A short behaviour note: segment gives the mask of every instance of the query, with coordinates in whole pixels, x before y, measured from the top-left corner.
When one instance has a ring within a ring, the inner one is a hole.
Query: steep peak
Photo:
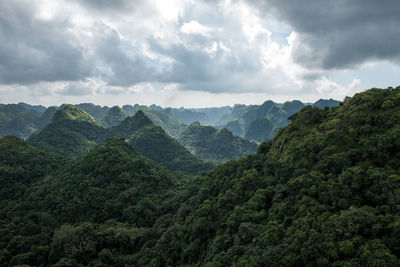
[[[139,110],[135,115],[136,116],[132,116],[128,117],[122,121],[119,125],[111,128],[112,131],[116,130],[117,131],[124,134],[121,135],[123,136],[127,136],[136,131],[148,125],[153,125],[153,122],[145,115],[143,111]]]
[[[139,109],[136,113],[134,117],[136,119],[146,119],[150,120],[146,114],[140,109]]]
[[[223,128],[217,131],[217,135],[222,136],[233,136],[233,133],[229,130],[225,128]]]
[[[264,113],[268,112],[269,109],[276,104],[276,103],[271,100],[267,100],[269,101],[265,101],[260,107],[261,111],[266,112]]]
[[[111,107],[107,113],[112,114],[124,114],[124,112],[121,107],[117,105],[118,106],[113,106],[112,109]]]
[[[91,116],[91,115],[79,108],[73,105],[69,104],[63,104],[60,109],[58,109],[55,113],[53,117],[53,123],[54,121],[67,120],[77,121],[88,122],[94,124],[98,124],[98,123],[95,118]]]
[[[190,126],[191,127],[200,127],[201,125],[199,121],[197,121],[193,122]]]
[[[126,112],[121,109],[121,107],[117,106],[113,106],[115,107],[110,108],[102,120],[106,126],[111,127],[111,126],[115,126],[121,123],[127,116]]]

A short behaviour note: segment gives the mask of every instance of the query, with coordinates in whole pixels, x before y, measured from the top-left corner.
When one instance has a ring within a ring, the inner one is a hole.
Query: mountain
[[[70,121],[83,122],[90,123],[95,125],[99,125],[98,121],[92,116],[90,114],[75,106],[70,104],[63,104],[60,109],[55,113],[53,117],[53,121]]]
[[[196,121],[203,122],[207,121],[207,116],[206,114],[202,112],[198,112],[182,108],[180,109],[173,110],[174,114],[182,121],[186,124],[190,124]]]
[[[234,135],[227,129],[218,130],[210,126],[203,126],[198,122],[194,122],[178,135],[177,140],[182,144],[197,157],[216,162],[222,162],[242,157],[257,151],[258,146],[254,143]]]
[[[212,172],[199,178],[197,192],[193,185],[188,185],[191,194],[171,221],[149,254],[139,253],[141,264],[167,263],[173,265],[226,266],[400,266],[400,259],[398,222],[400,218],[399,202],[400,182],[400,86],[392,90],[371,89],[346,100],[341,106],[324,110],[307,106],[298,113],[290,117],[291,123],[278,131],[273,139],[262,144],[257,154],[219,166]]]
[[[49,107],[42,113],[42,114],[40,118],[39,129],[41,129],[48,125],[52,120],[54,115],[58,108],[59,107],[53,106]]]
[[[228,129],[230,131],[234,134],[240,136],[243,134],[243,129],[242,129],[238,119],[236,119],[234,120],[229,122],[224,126],[222,127]]]
[[[151,120],[154,124],[161,127],[166,132],[171,136],[175,137],[182,130],[187,126],[173,113],[172,109],[163,109],[158,106],[152,105],[153,109],[149,107],[145,106],[134,105],[134,106],[129,105],[125,105],[122,108],[129,116],[133,116],[139,110],[145,113]]]
[[[64,105],[56,111],[50,124],[38,132],[33,135],[26,141],[31,145],[44,151],[53,152],[67,156],[77,156],[88,152],[100,143],[105,141],[104,130],[96,119],[84,111],[73,105]]]
[[[322,109],[308,105],[289,117],[292,123],[280,129],[272,139],[261,144],[257,152],[241,159],[227,162],[200,176],[186,176],[169,172],[140,154],[125,141],[115,138],[109,139],[89,152],[75,158],[60,158],[56,162],[51,154],[32,148],[19,138],[9,136],[0,139],[0,180],[8,185],[1,189],[0,200],[0,266],[260,266],[400,266],[400,195],[400,87],[385,89],[372,89],[346,99],[340,106]],[[136,119],[128,118],[119,125],[105,131],[131,129],[134,135],[148,127],[163,130],[153,124],[141,111]]]
[[[126,139],[138,152],[159,163],[168,169],[188,173],[197,173],[211,169],[213,165],[201,161],[196,157],[195,157],[179,143],[174,139],[167,135],[163,129],[152,122],[143,111],[139,110],[134,117],[129,117],[118,126],[110,128],[109,131],[108,136],[115,136]]]
[[[101,121],[104,117],[110,108],[105,106],[102,107],[98,105],[95,105],[91,103],[80,103],[82,104],[77,104],[76,106],[89,114],[95,118],[97,119],[95,120]]]
[[[26,138],[38,129],[40,124],[40,120],[41,114],[33,109],[28,110],[21,105],[13,104],[8,104],[0,107],[0,136],[11,135],[15,135],[22,138]]]
[[[269,100],[260,105],[235,105],[230,113],[224,115],[218,123],[217,128],[225,128],[246,139],[261,142],[271,138],[278,129],[289,124],[288,118],[308,104],[303,103],[297,100],[291,101],[286,101],[285,103],[281,104]],[[319,108],[339,106],[340,101],[332,100],[333,99],[327,100],[320,99],[312,105]]]
[[[322,109],[326,107],[332,107],[339,106],[341,102],[336,100],[330,99],[328,100],[320,99],[314,103],[313,106],[318,108]]]
[[[21,106],[27,110],[31,110],[41,113],[43,113],[46,109],[47,108],[41,105],[33,105],[27,104],[23,102],[18,103],[19,106]]]
[[[260,118],[251,122],[248,126],[245,133],[245,138],[249,140],[253,140],[259,142],[263,142],[267,140],[272,138],[275,132],[275,127],[271,121],[267,118]]]
[[[136,247],[142,246],[145,239],[158,234],[150,229],[158,217],[167,212],[159,208],[163,202],[167,191],[176,186],[182,178],[163,169],[144,157],[138,154],[124,141],[114,138],[87,154],[63,165],[55,173],[50,167],[51,160],[43,156],[43,152],[31,148],[22,141],[12,137],[0,139],[0,158],[4,151],[18,152],[6,162],[7,166],[14,166],[16,161],[15,170],[30,177],[29,186],[24,188],[20,183],[9,184],[9,191],[21,191],[19,198],[10,202],[4,194],[4,187],[0,196],[0,252],[0,265],[5,266],[27,265],[32,266],[71,266],[88,265],[93,256],[102,255],[96,264],[121,266],[109,258],[110,251],[120,250],[130,251]],[[128,264],[129,260],[126,256],[118,260]],[[30,169],[28,164],[38,164],[34,169]],[[19,176],[9,176],[11,181]],[[4,142],[9,143],[5,149]],[[0,166],[4,166],[2,160]]]
[[[48,174],[57,167],[59,167],[57,163],[57,158],[53,155],[47,154],[30,146],[21,139],[14,136],[6,136],[1,138],[0,139],[0,182],[1,186],[0,191],[1,201],[11,200],[22,196],[24,192],[30,184],[42,176]],[[1,202],[1,206],[6,203]]]
[[[97,147],[88,153],[83,155],[55,174],[53,178],[49,180],[44,193],[49,196],[42,208],[51,210],[55,207],[70,202],[57,216],[59,220],[70,223],[85,222],[103,223],[110,219],[129,223],[139,227],[152,225],[161,211],[151,208],[139,207],[144,204],[159,205],[160,195],[170,187],[177,184],[179,180],[176,176],[135,151],[126,141],[116,138],[109,138],[104,145]],[[71,195],[75,196],[73,200],[69,199]],[[151,199],[152,203],[148,203],[146,199]]]
[[[220,121],[223,116],[229,114],[232,108],[228,106],[222,106],[224,107],[206,108],[200,108],[186,109],[182,107],[178,109],[170,108],[175,115],[182,121],[186,124],[190,124],[198,120],[201,124],[208,125],[216,125],[217,122]]]
[[[102,120],[103,124],[107,127],[115,126],[122,122],[128,115],[118,106],[114,106],[108,110],[106,114],[103,118]]]
[[[53,121],[43,129],[29,138],[28,143],[33,146],[45,151],[58,153],[62,155],[75,157],[88,152],[100,144],[104,144],[107,139],[113,137],[125,138],[140,153],[159,163],[165,167],[175,171],[181,171],[187,173],[198,173],[209,169],[213,166],[203,162],[195,157],[175,140],[167,135],[161,127],[155,126],[149,118],[140,110],[136,113],[134,117],[128,117],[118,125],[108,128],[103,128],[99,122],[89,114],[75,106],[71,105],[63,105],[63,108],[57,110],[53,117]]]

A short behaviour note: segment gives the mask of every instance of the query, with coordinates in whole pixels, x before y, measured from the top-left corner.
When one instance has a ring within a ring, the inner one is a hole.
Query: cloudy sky
[[[147,104],[193,107],[231,105],[235,103],[261,103],[269,99],[280,101],[298,99],[304,101],[314,101],[320,98],[332,98],[341,100],[346,96],[373,87],[400,86],[400,0],[304,0],[300,1],[280,0],[113,0],[0,0],[0,103],[26,102],[34,104],[55,105],[66,103],[92,102],[100,105]]]

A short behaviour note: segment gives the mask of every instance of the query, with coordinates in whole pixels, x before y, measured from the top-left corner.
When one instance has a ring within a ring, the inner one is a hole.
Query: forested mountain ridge
[[[141,259],[147,259],[146,264],[165,263],[172,265],[251,266],[302,266],[306,265],[357,266],[400,266],[400,253],[398,223],[400,219],[400,140],[400,87],[393,90],[372,89],[348,99],[339,107],[323,110],[309,106],[290,118],[292,122],[289,126],[282,128],[272,140],[262,144],[257,154],[219,166],[212,172],[200,178],[196,192],[181,207],[182,211],[175,214],[171,224],[154,247],[150,257],[141,254]],[[160,254],[166,248],[170,249]]]
[[[236,159],[254,153],[258,149],[258,145],[255,143],[234,135],[226,129],[219,130],[209,126],[202,126],[199,122],[194,122],[177,136],[177,140],[193,153],[195,155],[201,158],[210,160],[221,163],[229,160]]]
[[[13,200],[1,201],[0,218],[0,263],[4,265],[109,266],[400,266],[400,260],[400,87],[385,89],[371,89],[346,99],[340,106],[322,109],[306,106],[290,117],[291,123],[279,130],[272,139],[261,144],[256,154],[220,165],[213,170],[196,177],[184,177],[167,171],[141,156],[124,142],[115,138],[86,154],[37,176],[28,187],[18,186],[19,193]],[[138,114],[143,118],[143,125],[132,128],[155,127],[143,113]],[[20,139],[5,141],[21,148],[29,147]],[[28,168],[17,164],[16,168],[25,173]],[[0,149],[10,150],[13,145],[2,147],[0,138]]]
[[[115,126],[119,124],[125,119],[129,116],[118,106],[114,106],[108,110],[106,114],[102,119],[104,126],[109,127]]]
[[[41,115],[38,111],[32,110],[27,109],[23,106],[15,104],[11,104],[7,105],[0,106],[0,136],[10,135],[15,135],[26,139],[29,135],[38,130],[41,123],[40,117]]]
[[[0,181],[1,187],[0,191],[1,201],[4,201],[19,198],[24,194],[30,184],[36,181],[43,176],[55,170],[59,167],[60,158],[52,154],[48,154],[31,147],[22,140],[14,136],[6,136],[0,139]]]
[[[103,128],[101,123],[89,114],[75,106],[71,105],[64,105],[64,107],[56,111],[51,123],[39,132],[31,136],[28,140],[29,144],[45,151],[57,153],[66,156],[78,156],[88,152],[100,144],[104,144],[107,139],[113,137],[118,137],[126,139],[129,143],[135,147],[138,152],[159,163],[169,169],[191,173],[196,173],[210,169],[213,165],[203,162],[195,157],[175,140],[167,135],[160,126],[155,126],[149,118],[140,110],[132,117],[128,117],[118,125],[107,128]]]
[[[135,104],[135,105],[125,105],[121,108],[116,106],[113,107],[101,106],[90,103],[86,103],[76,104],[75,106],[86,112],[107,127],[115,126],[128,116],[134,116],[138,110],[142,110],[153,122],[156,125],[162,127],[167,134],[174,137],[178,136],[187,126],[198,120],[201,124],[218,128],[225,128],[242,137],[259,142],[271,138],[278,129],[288,124],[287,118],[293,113],[298,111],[305,105],[309,105],[296,100],[287,102],[280,104],[269,100],[260,105],[236,105],[233,107],[225,106],[221,107],[189,109],[181,108],[164,108],[154,105],[147,106]],[[17,104],[0,105],[0,136],[4,136],[10,134],[26,139],[50,123],[57,108],[63,108],[63,106],[46,108],[40,105],[30,105],[22,102]],[[341,101],[320,99],[312,105],[320,108],[337,106]],[[266,127],[265,120],[270,120],[274,127]],[[261,127],[257,126],[256,119],[264,124]]]
[[[178,186],[183,178],[165,170],[144,157],[136,153],[133,148],[123,141],[115,138],[107,140],[106,144],[77,159],[66,161],[62,165],[51,159],[43,157],[44,153],[28,146],[24,141],[14,137],[5,137],[0,140],[0,155],[13,154],[17,156],[28,154],[34,157],[23,157],[25,163],[15,166],[15,160],[1,161],[1,170],[7,166],[8,172],[1,171],[1,179],[8,178],[12,180],[19,176],[10,176],[13,170],[32,177],[8,185],[7,191],[2,190],[0,197],[0,265],[5,266],[23,265],[28,266],[82,266],[90,263],[93,256],[101,252],[102,258],[98,263],[112,265],[113,259],[107,260],[108,254],[116,248],[127,251],[143,245],[143,238],[156,236],[157,232],[149,228],[157,218],[167,211],[160,208],[168,189]],[[126,261],[130,258],[121,253],[121,260]],[[31,170],[31,163],[37,165],[36,169]],[[8,197],[10,193],[14,193],[13,198]]]

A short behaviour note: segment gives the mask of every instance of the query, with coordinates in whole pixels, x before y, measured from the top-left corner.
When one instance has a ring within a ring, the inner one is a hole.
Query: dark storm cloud
[[[400,53],[400,18],[399,14],[400,6],[400,1],[396,0],[305,0],[301,1],[279,0],[245,0],[263,12],[264,16],[272,15],[290,24],[298,34],[298,41],[294,47],[293,54],[295,61],[309,68],[337,69],[353,67],[371,60],[387,60],[399,63]]]
[[[76,39],[72,34],[68,32],[68,21],[53,19],[55,20],[40,20],[34,17],[35,11],[34,3],[30,1],[0,1],[0,82],[3,84],[29,84],[41,81],[68,81],[81,80],[90,75],[93,67],[90,61],[85,60],[81,48],[76,45]]]

